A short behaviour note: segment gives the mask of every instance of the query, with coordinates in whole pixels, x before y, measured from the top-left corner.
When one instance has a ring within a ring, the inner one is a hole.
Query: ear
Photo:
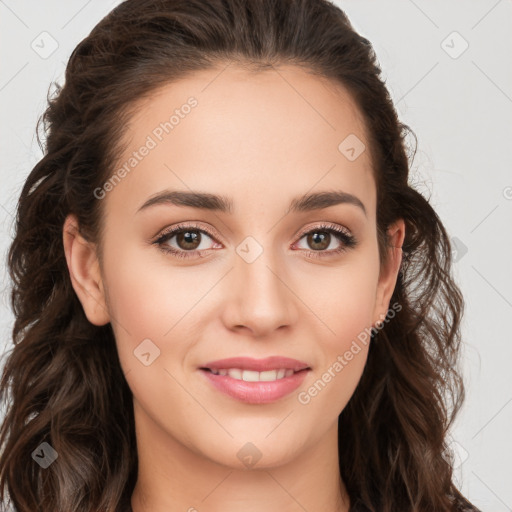
[[[396,283],[402,259],[402,247],[405,236],[405,224],[403,219],[399,219],[390,225],[387,231],[387,242],[386,249],[388,252],[388,261],[381,267],[377,289],[375,306],[374,311],[373,326],[383,321],[389,309],[389,305]]]
[[[78,222],[75,215],[70,214],[66,217],[63,228],[63,245],[69,273],[73,287],[81,303],[87,318],[92,324],[99,326],[107,324],[110,320],[105,297],[103,284],[95,244],[86,240],[80,235]]]

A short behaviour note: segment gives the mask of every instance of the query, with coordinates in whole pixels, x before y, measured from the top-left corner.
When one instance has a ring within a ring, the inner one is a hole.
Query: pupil
[[[197,246],[200,241],[200,237],[198,233],[187,231],[178,234],[177,238],[178,244],[181,248],[186,249],[193,249]]]
[[[324,249],[329,246],[329,240],[330,234],[325,232],[316,232],[309,236],[309,240],[308,240],[313,246],[316,244],[320,244],[320,247],[316,247],[315,250]]]

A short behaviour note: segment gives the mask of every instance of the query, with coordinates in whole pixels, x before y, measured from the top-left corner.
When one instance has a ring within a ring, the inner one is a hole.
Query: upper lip
[[[236,357],[218,360],[207,363],[200,368],[220,370],[234,368],[245,370],[260,371],[258,372],[277,369],[293,369],[294,371],[298,371],[309,368],[308,364],[298,360],[281,356],[273,356],[262,359],[257,359],[246,357]]]

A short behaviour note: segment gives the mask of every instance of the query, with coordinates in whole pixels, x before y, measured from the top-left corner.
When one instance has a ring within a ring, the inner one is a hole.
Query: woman
[[[410,129],[398,120],[369,41],[357,34],[342,11],[324,0],[127,0],[112,11],[75,49],[67,66],[65,84],[50,101],[44,119],[47,134],[45,155],[27,178],[18,205],[16,235],[9,253],[15,345],[7,361],[1,383],[2,397],[11,396],[1,434],[0,487],[18,511],[158,511],[195,510],[476,511],[455,487],[445,436],[463,402],[464,387],[457,369],[463,300],[451,274],[450,242],[442,223],[426,199],[409,186],[405,138]]]

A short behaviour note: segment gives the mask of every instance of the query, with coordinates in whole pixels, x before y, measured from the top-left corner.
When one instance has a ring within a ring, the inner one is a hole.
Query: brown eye
[[[313,231],[307,235],[307,241],[310,247],[314,250],[322,250],[326,249],[329,245],[331,240],[331,234],[325,231]]]
[[[153,243],[159,247],[164,252],[180,258],[199,257],[202,253],[221,246],[211,234],[204,228],[197,227],[193,225],[187,226],[180,225],[166,231]]]
[[[351,248],[355,247],[358,243],[355,237],[345,228],[332,224],[322,225],[303,233],[296,245],[300,249],[306,252],[307,255],[313,257],[326,257],[338,255]],[[303,238],[305,241],[305,246],[301,246]]]
[[[179,248],[185,250],[196,250],[200,244],[201,240],[201,233],[198,231],[186,230],[176,234],[176,242]]]

